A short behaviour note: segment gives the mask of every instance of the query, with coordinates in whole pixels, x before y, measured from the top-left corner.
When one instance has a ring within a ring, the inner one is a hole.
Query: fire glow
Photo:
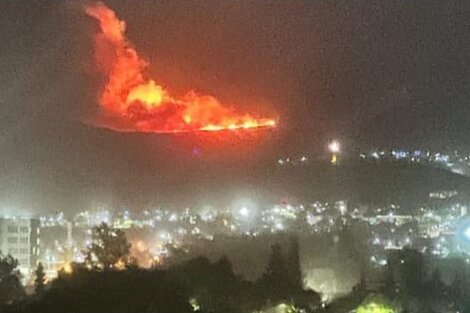
[[[117,18],[116,13],[101,2],[86,7],[86,13],[99,22],[100,30],[95,37],[95,60],[99,69],[106,76],[106,83],[100,97],[101,115],[94,124],[119,131],[165,133],[173,133],[199,131],[216,131],[276,127],[276,120],[267,118],[256,118],[248,114],[238,114],[231,108],[221,104],[216,98],[191,91],[182,97],[175,97],[153,80],[146,77],[145,71],[149,63],[140,57],[134,47],[125,37],[126,23]]]

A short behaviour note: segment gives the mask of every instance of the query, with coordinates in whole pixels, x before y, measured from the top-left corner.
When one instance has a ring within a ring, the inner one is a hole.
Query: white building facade
[[[40,240],[39,241],[40,227],[39,220],[28,218],[0,218],[0,251],[2,255],[10,255],[19,261],[19,269],[24,276],[28,277],[35,269],[38,262],[38,257],[40,252],[39,248]]]

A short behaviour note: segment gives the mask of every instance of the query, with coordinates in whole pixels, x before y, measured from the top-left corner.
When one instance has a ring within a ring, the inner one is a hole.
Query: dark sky
[[[176,94],[192,89],[211,94],[243,111],[277,116],[281,123],[275,131],[246,135],[212,135],[170,136],[122,134],[87,127],[82,123],[97,107],[97,97],[104,80],[94,69],[92,37],[98,26],[83,13],[83,1],[48,1],[0,0],[0,203],[3,208],[41,211],[89,209],[101,205],[140,207],[157,203],[181,205],[194,201],[211,201],[208,189],[222,197],[232,198],[249,192],[256,198],[257,174],[263,163],[289,153],[322,151],[326,142],[332,138],[340,138],[348,148],[375,146],[425,146],[441,148],[470,148],[469,82],[470,78],[470,4],[466,1],[256,1],[191,1],[171,0],[149,1],[106,1],[128,25],[128,37],[150,62],[150,73]]]

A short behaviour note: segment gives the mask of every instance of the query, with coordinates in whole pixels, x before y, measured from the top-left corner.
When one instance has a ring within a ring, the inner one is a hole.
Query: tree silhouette
[[[458,310],[460,310],[465,306],[466,302],[466,294],[467,294],[465,289],[466,283],[466,275],[463,273],[456,271],[453,279],[450,286],[450,295],[452,300],[454,304],[454,308]]]
[[[46,275],[44,271],[44,267],[43,267],[42,263],[39,263],[35,271],[35,276],[36,276],[34,281],[35,287],[35,293],[38,295],[42,295],[45,289],[45,277]]]
[[[269,281],[272,285],[278,287],[288,285],[289,280],[288,270],[283,256],[281,246],[278,244],[276,244],[271,247],[271,253],[266,271],[263,276],[265,280]]]
[[[86,252],[86,263],[95,268],[100,268],[106,270],[115,269],[120,267],[124,268],[127,263],[131,246],[128,242],[124,232],[121,230],[109,227],[106,223],[102,223],[101,225],[97,226],[92,229],[92,242],[87,251]]]
[[[21,299],[26,296],[23,286],[21,285],[20,278],[21,277],[20,273],[17,269],[18,265],[18,261],[10,255],[5,256],[0,256],[0,304],[8,304]]]
[[[394,272],[394,268],[392,264],[388,262],[385,270],[383,282],[382,291],[385,294],[389,296],[393,296],[395,294],[396,290],[396,284]]]
[[[177,273],[188,286],[194,299],[203,312],[222,312],[227,313],[240,311],[240,307],[247,304],[240,300],[243,289],[248,287],[243,285],[241,279],[234,274],[232,269],[232,265],[226,256],[221,257],[218,261],[211,263],[209,259],[201,256],[193,259],[183,264],[172,269],[173,272]]]
[[[292,284],[298,288],[303,288],[303,278],[302,271],[300,263],[300,258],[298,238],[292,236],[291,240],[287,258],[287,263],[289,271],[290,280]]]
[[[297,307],[313,309],[320,303],[321,297],[314,291],[303,289],[302,278],[297,241],[291,241],[291,245],[287,257],[284,257],[280,244],[276,244],[271,247],[272,250],[266,270],[262,277],[256,284],[258,296],[266,301],[270,304],[275,305],[283,303],[294,303]]]
[[[420,252],[405,247],[403,250],[393,252],[389,254],[387,261],[387,276],[394,281],[401,292],[408,295],[418,295],[423,292],[423,282],[426,271],[426,266],[424,257]]]
[[[157,312],[188,313],[192,312],[189,301],[190,297],[188,291],[172,273],[156,270],[135,269],[131,270],[115,271],[111,270],[101,271],[80,270],[70,275],[60,275],[56,280],[52,281],[50,286],[44,294],[33,301],[25,301],[19,305],[12,308],[6,312],[14,313],[53,312],[59,313],[96,312],[116,313],[125,312]]]
[[[367,291],[367,281],[366,276],[367,278],[367,272],[365,266],[365,265],[361,268],[360,277],[358,284],[353,287],[353,293],[356,294],[360,295],[366,293]]]
[[[271,253],[266,270],[257,284],[261,297],[268,300],[274,304],[289,300],[291,296],[292,285],[290,281],[289,271],[282,253],[281,247],[278,243],[271,247]]]
[[[429,288],[429,291],[432,295],[439,296],[442,294],[445,288],[445,284],[442,282],[441,275],[439,269],[435,269],[435,270],[432,275]]]

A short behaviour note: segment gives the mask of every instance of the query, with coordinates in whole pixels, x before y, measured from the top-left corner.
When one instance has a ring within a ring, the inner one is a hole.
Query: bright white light
[[[339,142],[335,141],[332,141],[328,146],[328,150],[329,148],[330,152],[334,153],[338,153],[340,150],[340,146]]]
[[[174,213],[169,217],[169,221],[172,222],[176,222],[178,219],[178,217],[176,213]]]
[[[470,227],[467,227],[464,232],[465,237],[468,239],[470,239]]]
[[[242,207],[239,211],[240,215],[244,217],[248,217],[249,215],[249,211],[247,207]]]

